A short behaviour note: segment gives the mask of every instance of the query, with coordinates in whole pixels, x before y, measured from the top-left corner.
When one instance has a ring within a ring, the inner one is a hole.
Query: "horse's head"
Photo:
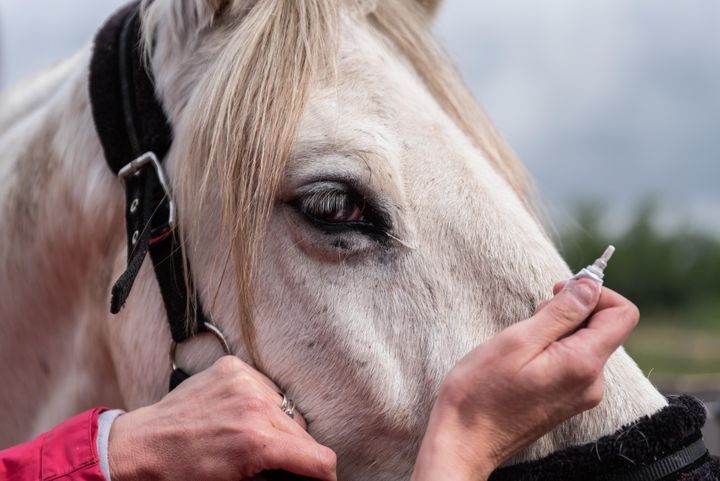
[[[168,162],[178,195],[183,230],[194,275],[210,317],[225,330],[242,358],[253,361],[288,392],[308,419],[312,434],[338,452],[342,479],[405,479],[410,471],[435,395],[444,376],[460,357],[504,327],[529,315],[537,303],[550,294],[551,285],[570,273],[532,211],[531,190],[520,166],[431,41],[429,23],[436,1],[234,0],[157,0],[145,6],[145,35],[153,38],[151,60],[159,90],[174,125],[176,140]]]

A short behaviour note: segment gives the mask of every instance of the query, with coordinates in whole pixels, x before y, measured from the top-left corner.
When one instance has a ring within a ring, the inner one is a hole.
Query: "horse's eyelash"
[[[344,223],[338,223],[333,227],[342,229],[345,224],[348,228],[361,229],[372,234],[384,234],[391,231],[390,215],[383,209],[378,207],[371,201],[350,188],[345,188],[338,186],[328,189],[327,186],[313,186],[294,199],[291,203],[301,213],[310,219],[313,223],[322,225],[324,229],[329,226],[313,216],[313,212],[321,212],[323,208],[329,210],[340,206],[341,199],[350,199],[361,209],[363,216],[362,221]]]
[[[299,205],[304,209],[320,212],[328,212],[342,207],[342,202],[348,198],[357,203],[350,194],[342,191],[325,191],[312,193],[303,197],[298,200]],[[363,202],[358,204],[361,210],[364,210]]]

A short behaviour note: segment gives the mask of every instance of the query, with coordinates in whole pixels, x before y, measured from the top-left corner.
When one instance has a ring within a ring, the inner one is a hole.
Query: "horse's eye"
[[[303,185],[296,190],[293,197],[286,201],[288,205],[309,222],[326,234],[344,234],[353,231],[370,237],[379,241],[385,241],[391,237],[392,225],[390,218],[382,203],[370,194],[362,194],[360,190],[345,182],[332,180],[321,180]]]
[[[365,223],[365,218],[363,214],[363,210],[361,206],[351,193],[341,189],[333,188],[326,190],[311,191],[296,200],[296,206],[305,216],[316,222],[327,224],[360,224]]]

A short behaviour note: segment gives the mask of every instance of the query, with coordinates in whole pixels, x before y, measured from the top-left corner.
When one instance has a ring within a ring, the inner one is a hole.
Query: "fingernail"
[[[595,296],[595,292],[590,286],[585,283],[581,282],[575,282],[571,287],[571,293],[579,302],[585,306],[589,306],[593,301]]]

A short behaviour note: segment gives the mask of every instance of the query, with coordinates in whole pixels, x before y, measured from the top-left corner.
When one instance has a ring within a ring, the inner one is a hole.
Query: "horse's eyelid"
[[[391,233],[393,229],[393,225],[391,219],[390,211],[373,199],[367,197],[348,186],[348,190],[338,189],[334,192],[347,194],[357,202],[362,211],[365,218],[365,222],[375,230],[381,233]],[[307,200],[308,197],[318,197],[328,194],[328,191],[310,191],[293,198],[289,203],[304,215],[310,216],[303,208],[304,201],[313,202],[313,200]],[[312,222],[317,224],[317,218]],[[359,225],[350,223],[349,225]],[[343,224],[337,224],[338,227]]]

